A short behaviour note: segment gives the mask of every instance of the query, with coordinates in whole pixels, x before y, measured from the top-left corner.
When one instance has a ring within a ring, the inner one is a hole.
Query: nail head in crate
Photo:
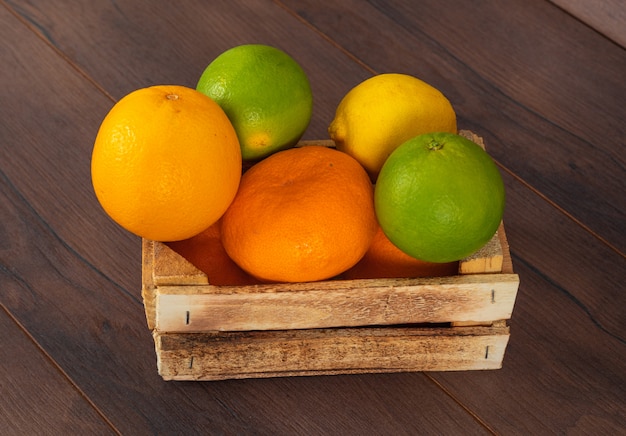
[[[290,376],[399,372],[485,370],[501,368],[510,333],[507,321],[511,318],[520,279],[513,270],[504,227],[502,223],[491,241],[475,254],[459,262],[458,275],[444,277],[338,280],[300,283],[235,286],[213,286],[205,274],[163,243],[142,239],[142,292],[148,326],[154,337],[158,372],[164,380],[212,380]],[[465,130],[464,135],[482,145],[482,139]]]

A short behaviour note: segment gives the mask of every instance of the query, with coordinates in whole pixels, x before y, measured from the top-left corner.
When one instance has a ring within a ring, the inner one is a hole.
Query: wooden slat
[[[408,328],[358,329],[321,329],[265,332],[177,334],[157,333],[155,338],[159,361],[159,372],[165,380],[216,380],[228,378],[243,378],[312,375],[346,374],[388,372],[477,370],[500,368],[508,338],[508,327],[501,325],[492,327],[468,327],[433,329]]]
[[[271,330],[416,323],[435,323],[461,321],[484,322],[510,318],[512,312],[520,279],[514,274],[479,274],[425,279],[391,279],[325,282],[323,286],[314,283],[274,286],[270,285],[241,287],[198,287],[190,286],[158,287],[156,302],[157,309],[156,329],[162,332]]]

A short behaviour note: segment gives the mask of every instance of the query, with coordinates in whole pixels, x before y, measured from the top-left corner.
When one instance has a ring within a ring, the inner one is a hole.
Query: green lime
[[[289,55],[281,50],[270,46],[258,44],[248,44],[234,47],[222,53],[209,64],[199,79],[196,89],[210,97],[220,105],[229,118],[237,133],[244,160],[258,160],[275,152],[295,145],[304,133],[310,122],[312,114],[312,92],[308,78],[301,66]]]
[[[478,250],[493,237],[502,219],[505,203],[505,189],[499,170],[489,155],[477,144],[461,136],[450,133],[429,133],[414,137],[398,147],[385,162],[378,177],[375,192],[375,207],[380,226],[392,243],[411,256],[428,262],[452,262],[466,257]]]

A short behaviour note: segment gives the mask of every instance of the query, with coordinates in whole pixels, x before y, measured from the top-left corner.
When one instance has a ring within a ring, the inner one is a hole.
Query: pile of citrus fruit
[[[96,196],[106,213],[122,227],[140,237],[164,242],[205,272],[214,285],[237,285],[270,282],[299,282],[343,278],[407,277],[455,275],[458,261],[478,250],[494,236],[502,218],[505,197],[503,181],[494,162],[480,146],[458,134],[455,112],[447,98],[437,89],[408,74],[378,74],[358,84],[343,97],[327,130],[335,148],[316,144],[297,146],[312,117],[313,98],[309,79],[301,67],[288,53],[267,45],[252,44],[233,47],[213,59],[200,76],[195,89],[178,85],[155,86],[136,90],[119,100],[105,117],[96,136],[91,162],[92,182]]]

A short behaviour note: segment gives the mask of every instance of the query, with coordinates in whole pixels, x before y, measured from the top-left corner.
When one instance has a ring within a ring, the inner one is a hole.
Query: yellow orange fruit
[[[235,131],[223,110],[208,97],[190,88],[172,85],[163,85],[135,90],[117,102],[103,120],[96,137],[91,160],[92,183],[98,200],[108,215],[125,229],[144,238],[161,241],[181,240],[194,236],[210,226],[220,218],[234,197],[241,177],[241,154]]]
[[[251,285],[260,283],[259,281],[248,274],[232,261],[226,252],[221,241],[221,219],[214,224],[197,235],[185,240],[169,242],[168,246],[182,256],[207,275],[209,284],[217,286]]]
[[[338,150],[348,153],[360,162],[368,172],[374,181],[384,162],[394,149],[411,138],[420,134],[432,132],[444,132],[457,133],[456,114],[450,102],[439,90],[417,78],[406,74],[388,73],[374,76],[358,84],[345,95],[336,109],[336,114],[329,127],[329,135],[335,143]]]
[[[368,249],[377,227],[373,203],[373,187],[364,169],[350,156],[326,147],[312,145],[278,152],[256,164],[244,174],[237,196],[223,217],[222,228],[222,241],[229,256],[247,272],[264,281],[277,282],[300,282],[322,280],[333,277],[356,264]]]
[[[454,275],[458,273],[458,262],[442,263],[432,263],[416,259],[403,252],[388,239],[379,226],[377,232],[368,250],[362,259],[358,263],[343,274],[343,278],[350,279],[389,278],[397,278],[434,277]]]

